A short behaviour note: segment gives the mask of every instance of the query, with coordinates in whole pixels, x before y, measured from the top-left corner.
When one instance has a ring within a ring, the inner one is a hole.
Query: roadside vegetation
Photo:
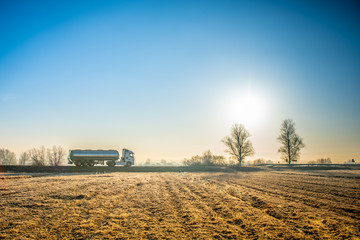
[[[327,157],[329,158],[321,158],[314,161],[314,160],[312,161],[307,162],[310,164],[331,164],[332,162],[331,158]]]
[[[189,159],[185,159],[183,162],[184,165],[189,166],[223,166],[228,165],[228,162],[227,162],[225,157],[223,156],[217,156],[212,154],[210,150],[206,150],[201,156],[197,155],[192,157]]]

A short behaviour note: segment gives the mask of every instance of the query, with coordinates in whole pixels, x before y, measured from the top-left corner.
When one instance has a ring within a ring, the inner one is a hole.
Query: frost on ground
[[[30,177],[24,178],[0,178],[0,207],[2,214],[0,221],[0,239],[35,239],[39,238],[56,239],[101,239],[105,238],[128,239],[237,239],[279,239],[283,238],[306,239],[317,239],[360,238],[360,170],[351,171],[272,171],[249,173],[119,173],[95,175]]]

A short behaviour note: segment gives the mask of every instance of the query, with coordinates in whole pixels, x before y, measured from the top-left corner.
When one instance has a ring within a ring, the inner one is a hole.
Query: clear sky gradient
[[[224,155],[225,146],[220,142],[229,132],[233,123],[243,123],[249,129],[256,153],[251,159],[262,158],[280,161],[279,144],[276,140],[282,120],[290,118],[295,121],[298,134],[303,138],[306,145],[302,152],[301,161],[305,162],[322,157],[331,157],[333,161],[342,163],[352,158],[360,160],[360,9],[358,1],[211,1],[9,1],[0,0],[0,145],[19,154],[34,147],[60,145],[67,149],[81,148],[92,149],[114,149],[129,148],[135,152],[137,160],[144,161],[148,158],[156,162],[162,159],[179,161],[210,149],[214,154]]]

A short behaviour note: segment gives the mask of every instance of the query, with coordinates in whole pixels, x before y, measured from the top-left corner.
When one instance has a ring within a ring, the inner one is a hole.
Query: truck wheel
[[[74,163],[76,167],[80,167],[81,165],[82,164],[78,161],[74,161]]]
[[[115,162],[113,161],[107,161],[107,165],[110,167],[114,167],[115,166]]]
[[[129,162],[127,162],[125,166],[126,167],[131,167],[131,163]]]
[[[87,162],[87,164],[89,167],[93,167],[95,164],[96,163],[92,160],[91,160]]]
[[[81,161],[81,166],[85,166],[83,167],[87,166],[87,162],[85,161]]]

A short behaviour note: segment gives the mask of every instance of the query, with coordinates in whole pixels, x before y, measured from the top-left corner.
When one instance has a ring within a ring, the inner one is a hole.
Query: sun
[[[251,127],[258,126],[266,120],[268,109],[268,105],[264,98],[256,94],[249,90],[243,94],[239,93],[231,97],[227,108],[229,120],[230,120],[234,123],[241,123],[246,126]]]

